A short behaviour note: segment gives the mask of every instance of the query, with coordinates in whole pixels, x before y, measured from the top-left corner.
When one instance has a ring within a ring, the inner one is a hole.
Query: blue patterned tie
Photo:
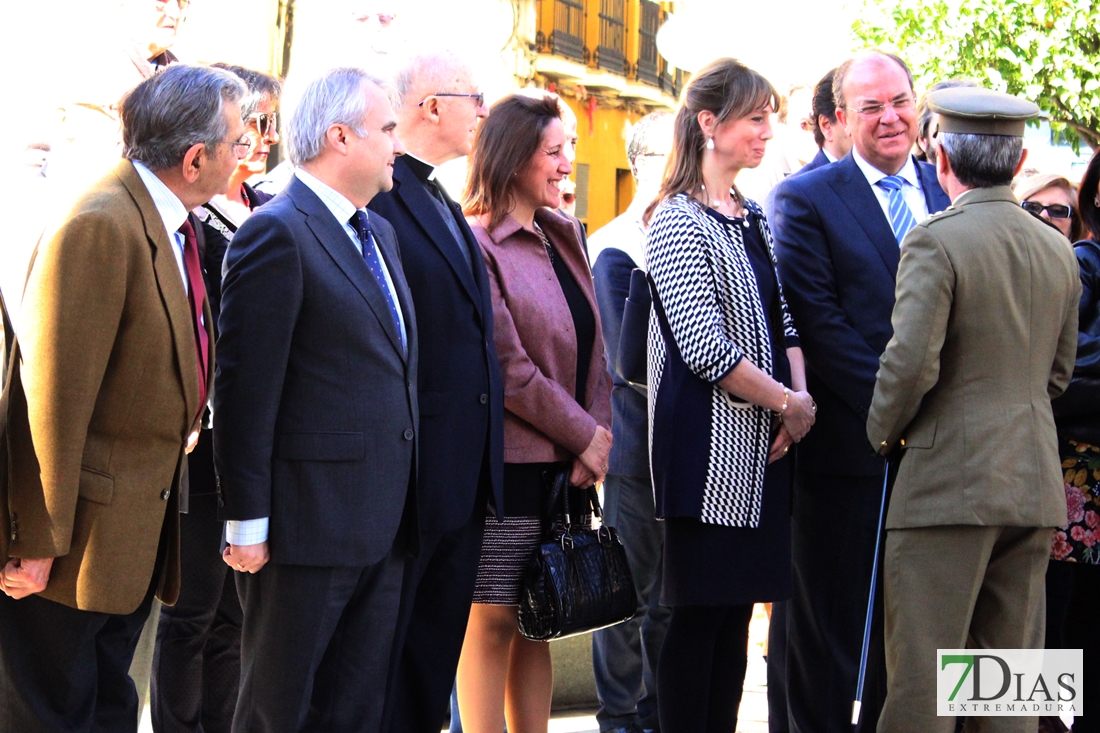
[[[370,271],[386,298],[396,330],[400,339],[403,351],[407,350],[405,338],[397,308],[396,300],[387,283],[372,235],[372,232],[367,215],[362,210],[357,210],[348,222],[356,232],[362,247],[363,257]]]
[[[902,191],[904,180],[901,176],[887,176],[876,183],[889,193],[889,206],[890,222],[896,238],[899,245],[910,230],[917,224],[912,211],[905,201]]]

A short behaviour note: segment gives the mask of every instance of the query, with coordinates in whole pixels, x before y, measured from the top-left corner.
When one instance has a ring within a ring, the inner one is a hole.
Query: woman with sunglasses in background
[[[1100,233],[1100,153],[1094,155],[1081,182],[1079,195],[1064,203],[1064,191],[1069,184],[1064,177],[1038,175],[1021,182],[1022,205],[1037,214],[1027,205],[1042,202],[1052,222],[1071,237],[1078,262],[1082,286],[1079,314],[1077,359],[1069,388],[1052,403],[1058,435],[1067,503],[1068,525],[1055,530],[1046,578],[1047,622],[1045,648],[1083,649],[1082,710],[1089,712],[1075,717],[1072,729],[1075,733],[1100,732],[1100,629],[1095,622],[1095,609],[1100,606],[1100,456],[1100,243],[1095,241]],[[1040,718],[1039,733],[1067,730],[1057,717]]]
[[[1085,236],[1077,205],[1077,193],[1075,188],[1065,177],[1058,174],[1036,174],[1017,181],[1014,186],[1014,192],[1024,209],[1043,218],[1057,228],[1073,243]]]
[[[222,522],[218,521],[216,484],[210,429],[204,429],[194,450],[188,457],[188,506],[180,521],[181,590],[176,606],[161,608],[150,688],[151,722],[155,733],[229,733],[236,704],[240,670],[240,643],[242,612],[233,577],[221,555]],[[246,134],[236,145],[240,159],[225,192],[194,211],[202,223],[198,238],[205,285],[216,328],[220,305],[222,260],[235,232],[252,211],[274,196],[256,191],[245,182],[254,175],[265,172],[270,147],[280,139],[276,130],[276,111],[282,87],[277,79],[266,74],[229,64],[213,64],[242,78],[249,92],[241,102]],[[206,411],[204,428],[210,428],[210,411]]]

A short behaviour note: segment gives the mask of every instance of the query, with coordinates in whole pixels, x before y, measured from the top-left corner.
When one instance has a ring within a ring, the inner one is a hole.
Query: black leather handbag
[[[548,514],[552,519],[542,541],[527,566],[521,591],[518,615],[519,628],[525,638],[542,641],[565,638],[626,621],[635,614],[639,602],[623,546],[614,528],[603,526],[597,529],[574,525],[569,506],[570,467],[564,467],[545,477],[550,485],[550,506],[557,507],[559,496],[563,505],[563,514],[552,511]],[[595,486],[582,490],[585,500],[582,515],[590,508],[596,517],[602,517]]]

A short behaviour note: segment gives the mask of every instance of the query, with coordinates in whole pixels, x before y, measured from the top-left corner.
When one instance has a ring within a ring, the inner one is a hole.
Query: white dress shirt
[[[177,231],[187,218],[188,212],[178,197],[149,169],[141,162],[134,160],[132,163],[149,193],[160,216],[170,242],[173,244],[173,253],[178,265],[186,293],[190,290],[184,258],[184,236]]]
[[[903,179],[902,194],[914,217],[915,221],[919,223],[930,215],[921,186],[920,180],[913,157],[909,154],[903,167],[896,175]],[[882,209],[887,222],[891,221],[889,210],[889,192],[876,184],[889,175],[879,170],[862,158],[857,149],[853,147],[852,152],[855,162],[863,173],[875,194]]]

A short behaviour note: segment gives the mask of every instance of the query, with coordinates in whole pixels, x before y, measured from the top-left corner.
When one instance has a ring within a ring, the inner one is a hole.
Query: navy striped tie
[[[917,223],[912,211],[906,202],[902,191],[905,181],[901,176],[887,176],[876,183],[889,193],[889,213],[891,226],[900,245],[906,235]]]

